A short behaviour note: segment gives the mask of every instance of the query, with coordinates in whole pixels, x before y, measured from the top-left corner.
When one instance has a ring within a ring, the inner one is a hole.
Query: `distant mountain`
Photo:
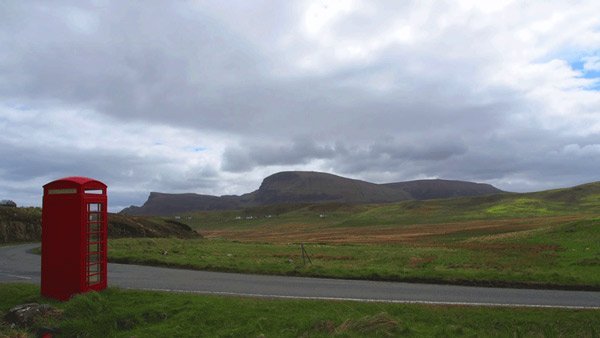
[[[288,171],[274,174],[264,179],[259,189],[253,192],[239,196],[216,196],[193,194],[169,194],[152,192],[142,207],[133,206],[123,209],[121,213],[131,215],[172,215],[190,211],[231,210],[250,207],[280,204],[317,203],[336,202],[356,204],[375,203],[387,203],[413,199],[419,200],[468,196],[477,196],[501,193],[502,191],[488,184],[434,179],[383,184],[377,184],[319,172]]]
[[[357,203],[381,203],[411,199],[410,195],[402,190],[377,184],[342,177],[330,174],[317,172],[279,172],[264,179],[259,189],[251,194],[255,203],[261,205],[288,203],[311,203],[334,202]]]
[[[175,194],[151,192],[149,197],[142,207],[131,206],[122,210],[120,214],[137,215],[171,215],[188,211],[197,210],[225,210],[242,208],[240,196],[226,196],[220,197],[208,195],[203,195],[191,193]]]

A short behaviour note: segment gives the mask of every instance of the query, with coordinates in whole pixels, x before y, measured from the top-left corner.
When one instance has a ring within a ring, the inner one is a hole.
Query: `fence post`
[[[303,263],[303,265],[306,265],[306,259],[308,259],[309,263],[312,264],[310,257],[306,251],[302,242],[301,244],[301,248]]]

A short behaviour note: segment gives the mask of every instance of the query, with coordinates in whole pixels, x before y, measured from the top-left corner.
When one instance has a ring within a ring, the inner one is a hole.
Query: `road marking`
[[[314,300],[348,301],[365,302],[376,302],[387,303],[410,304],[441,305],[468,306],[504,307],[542,308],[554,308],[563,309],[586,310],[592,309],[596,310],[600,309],[600,306],[580,306],[558,305],[513,304],[509,303],[492,303],[470,302],[427,301],[423,300],[397,300],[375,299],[362,298],[340,297],[310,296],[292,296],[282,295],[260,294],[250,293],[228,292],[218,291],[196,290],[163,289],[159,288],[131,288],[127,287],[126,289],[139,289],[151,291],[174,292],[182,293],[205,294],[231,296],[253,297],[264,298],[299,299]]]

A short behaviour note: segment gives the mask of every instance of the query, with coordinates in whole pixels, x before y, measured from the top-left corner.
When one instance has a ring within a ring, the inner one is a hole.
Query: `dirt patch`
[[[575,216],[562,216],[560,217],[545,217],[521,219],[487,220],[480,220],[438,224],[418,224],[406,226],[378,226],[337,228],[331,228],[308,224],[283,224],[250,229],[207,230],[202,233],[207,238],[222,238],[244,242],[293,243],[326,243],[335,244],[356,243],[371,244],[394,243],[428,244],[433,241],[444,240],[451,237],[464,238],[460,241],[469,240],[473,237],[478,238],[485,236],[503,236],[507,237],[520,232],[544,228],[582,218]]]

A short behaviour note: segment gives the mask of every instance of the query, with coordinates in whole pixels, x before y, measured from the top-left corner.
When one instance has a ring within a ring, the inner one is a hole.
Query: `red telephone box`
[[[48,183],[44,187],[42,218],[42,251],[41,292],[43,296],[67,301],[72,295],[93,290],[99,291],[107,287],[107,186],[102,182],[86,177],[67,177]]]

